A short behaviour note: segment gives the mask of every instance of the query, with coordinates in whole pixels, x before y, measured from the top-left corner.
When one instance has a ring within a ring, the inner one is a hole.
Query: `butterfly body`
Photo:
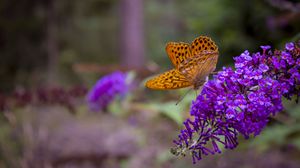
[[[215,70],[217,62],[218,56],[218,48],[214,42],[208,37],[204,36],[200,36],[193,41],[190,45],[186,43],[180,42],[179,43],[171,42],[167,44],[166,49],[169,57],[175,68],[161,74],[147,81],[146,84],[147,88],[165,90],[182,88],[192,86],[196,90],[200,88],[206,81],[208,75]]]

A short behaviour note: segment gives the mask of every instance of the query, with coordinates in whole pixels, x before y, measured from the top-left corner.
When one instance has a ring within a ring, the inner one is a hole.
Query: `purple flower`
[[[287,43],[285,46],[285,47],[288,51],[292,51],[293,50],[295,45],[293,44],[295,43],[289,42],[291,43]]]
[[[260,63],[259,68],[262,72],[265,72],[269,70],[269,67],[265,64],[261,64]]]
[[[266,51],[270,49],[272,47],[268,45],[264,46],[260,46],[263,50],[263,54],[266,54]]]
[[[128,85],[126,84],[126,80],[127,74],[120,72],[114,72],[114,73],[107,75],[103,77],[99,80],[97,82],[89,92],[87,96],[87,101],[89,106],[92,111],[105,110],[110,103],[118,96],[123,96],[127,93],[128,89]]]
[[[190,113],[194,120],[187,119],[184,123],[185,127],[178,136],[178,139],[173,141],[177,146],[171,150],[175,155],[184,155],[188,151],[191,153],[194,163],[205,155],[218,153],[222,152],[218,146],[222,145],[228,149],[234,149],[238,144],[237,135],[242,135],[246,138],[259,135],[262,130],[268,123],[269,117],[283,110],[282,97],[290,99],[294,95],[299,97],[300,91],[300,65],[298,64],[300,56],[299,47],[292,43],[288,43],[285,50],[272,52],[269,46],[261,46],[264,52],[251,54],[247,50],[239,56],[234,58],[235,62],[235,71],[231,68],[224,68],[211,80],[205,84],[201,93],[196,100],[192,102]]]
[[[261,47],[264,51],[270,49],[272,47],[268,45],[264,46],[261,46]]]

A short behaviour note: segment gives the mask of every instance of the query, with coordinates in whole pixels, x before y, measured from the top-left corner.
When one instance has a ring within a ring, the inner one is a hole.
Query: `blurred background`
[[[165,52],[166,43],[172,41],[190,42],[199,35],[206,35],[212,38],[219,47],[220,54],[217,69],[232,65],[234,57],[246,50],[257,53],[262,45],[270,45],[275,48],[282,49],[285,43],[300,39],[300,0],[255,0],[251,1],[211,0],[87,0],[0,0],[0,126],[0,167],[88,167],[129,167],[133,168],[148,167],[294,167],[300,166],[300,106],[295,103],[285,101],[286,110],[273,119],[261,135],[246,141],[241,138],[239,147],[233,151],[225,151],[220,155],[207,157],[194,166],[190,157],[177,158],[168,151],[173,145],[172,140],[177,137],[183,120],[187,118],[191,101],[196,98],[195,94],[188,94],[177,107],[175,104],[186,91],[186,89],[175,91],[154,91],[146,89],[143,84],[147,77],[171,68],[171,63]],[[112,102],[107,110],[100,112],[91,112],[86,104],[86,93],[102,76],[118,70],[131,73],[133,88],[124,99]]]

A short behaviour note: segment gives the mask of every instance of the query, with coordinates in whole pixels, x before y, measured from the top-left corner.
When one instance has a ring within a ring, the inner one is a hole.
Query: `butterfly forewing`
[[[212,39],[206,36],[201,36],[197,38],[191,43],[191,54],[194,56],[201,54],[204,51],[218,51],[218,49],[217,45],[211,40]]]
[[[172,69],[157,76],[147,81],[146,84],[147,87],[153,89],[158,89],[162,90],[171,89],[175,89],[187,87],[192,85],[185,77],[185,76],[180,73],[177,69]]]
[[[166,45],[166,51],[170,59],[175,67],[176,68],[178,68],[178,65],[182,63],[183,63],[183,61],[190,57],[191,57],[191,53],[189,44],[181,42],[171,42]]]

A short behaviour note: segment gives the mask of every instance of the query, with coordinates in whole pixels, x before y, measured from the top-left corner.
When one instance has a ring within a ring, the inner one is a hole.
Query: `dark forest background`
[[[136,68],[144,68],[151,63],[159,64],[162,69],[166,69],[170,64],[164,49],[166,43],[170,41],[183,41],[190,42],[199,35],[209,35],[219,46],[221,55],[218,66],[223,66],[232,62],[232,57],[238,55],[246,49],[253,52],[259,50],[259,46],[268,44],[280,48],[285,42],[295,40],[300,30],[299,19],[299,4],[295,1],[265,0],[244,1],[216,0],[210,1],[206,0],[202,1],[192,0],[185,1],[177,0],[90,0],[83,1],[77,0],[70,1],[65,0],[0,0],[0,52],[1,58],[0,67],[1,91],[9,91],[20,85],[26,87],[30,87],[52,83],[66,84],[83,83],[91,77],[90,73],[82,74],[82,71],[86,72],[85,66],[90,64],[112,66],[112,70],[116,69],[114,65],[125,67],[129,69]]]

